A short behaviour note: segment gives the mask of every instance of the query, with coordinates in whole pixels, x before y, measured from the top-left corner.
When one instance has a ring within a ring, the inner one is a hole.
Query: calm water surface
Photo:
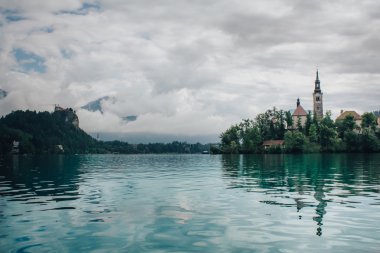
[[[165,155],[100,155],[78,156],[17,156],[0,158],[0,252],[380,252],[380,155],[351,154],[319,155],[261,155],[253,156]]]

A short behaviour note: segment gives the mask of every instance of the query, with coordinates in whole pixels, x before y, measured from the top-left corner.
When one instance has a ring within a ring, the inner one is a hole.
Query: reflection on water
[[[197,155],[104,155],[82,156],[18,156],[0,157],[0,252],[304,252],[375,252],[380,246],[380,225],[379,221],[380,205],[380,155],[352,154],[316,155],[235,155],[219,156]]]
[[[326,208],[329,202],[333,202],[355,208],[355,204],[362,204],[358,202],[347,200],[351,196],[360,196],[374,199],[371,205],[380,205],[380,200],[378,195],[380,188],[380,155],[358,154],[311,154],[309,155],[261,155],[241,156],[231,155],[222,157],[223,170],[224,176],[230,180],[228,187],[235,188],[242,188],[249,192],[254,191],[262,192],[266,194],[270,200],[266,200],[261,202],[271,205],[275,205],[286,207],[294,206],[299,213],[303,207],[311,207],[315,209],[315,215],[313,219],[317,224],[316,235],[321,236],[322,234],[323,218],[326,213]],[[288,199],[292,199],[295,203],[289,203]],[[302,215],[299,215],[299,219],[302,219]]]
[[[51,201],[64,201],[70,199],[78,199],[79,178],[78,174],[79,158],[60,155],[54,156],[47,156],[33,157],[13,155],[12,157],[2,157],[0,165],[1,170],[0,178],[1,196],[7,197],[11,201],[20,201],[28,204],[32,204],[37,202],[42,205],[48,204],[40,200]],[[43,197],[50,197],[48,198],[41,198]]]

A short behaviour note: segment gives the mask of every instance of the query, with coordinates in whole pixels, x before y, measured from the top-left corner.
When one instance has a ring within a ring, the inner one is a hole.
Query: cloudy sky
[[[298,96],[305,109],[312,109],[312,96],[316,69],[318,65],[324,99],[324,109],[331,110],[336,117],[341,109],[353,109],[359,112],[380,110],[380,2],[376,0],[350,0],[320,1],[286,0],[273,1],[261,0],[238,1],[230,0],[127,0],[87,1],[74,0],[58,1],[18,0],[0,0],[0,89],[7,91],[8,96],[0,100],[0,115],[5,115],[16,109],[53,110],[53,104],[75,108],[80,119],[80,127],[89,132],[114,132],[127,134],[142,133],[206,136],[216,136],[232,124],[238,122],[243,118],[252,118],[269,108],[294,109]],[[104,96],[113,98],[101,101],[103,112],[89,112],[79,107]],[[133,122],[124,122],[121,117],[137,115],[137,120]]]

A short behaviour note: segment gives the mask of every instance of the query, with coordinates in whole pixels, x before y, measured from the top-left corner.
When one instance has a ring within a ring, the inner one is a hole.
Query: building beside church
[[[360,132],[357,129],[359,129],[360,131],[362,120],[362,116],[355,111],[345,111],[341,110],[340,114],[336,119],[336,121],[342,121],[348,116],[352,116],[354,120],[356,125],[356,132]]]

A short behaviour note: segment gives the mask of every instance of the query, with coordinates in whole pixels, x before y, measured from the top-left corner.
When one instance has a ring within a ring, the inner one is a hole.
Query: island
[[[380,130],[379,126],[380,122],[379,111],[365,113],[360,115],[355,111],[347,111],[341,110],[340,114],[334,122],[331,116],[331,110],[323,114],[323,95],[318,71],[317,69],[313,95],[313,110],[306,111],[302,106],[299,98],[297,98],[296,107],[292,114],[290,110],[279,110],[275,107],[257,115],[254,120],[250,119],[245,119],[241,122],[233,125],[220,135],[221,142],[219,146],[210,148],[213,153],[302,153],[331,152],[380,152]]]

